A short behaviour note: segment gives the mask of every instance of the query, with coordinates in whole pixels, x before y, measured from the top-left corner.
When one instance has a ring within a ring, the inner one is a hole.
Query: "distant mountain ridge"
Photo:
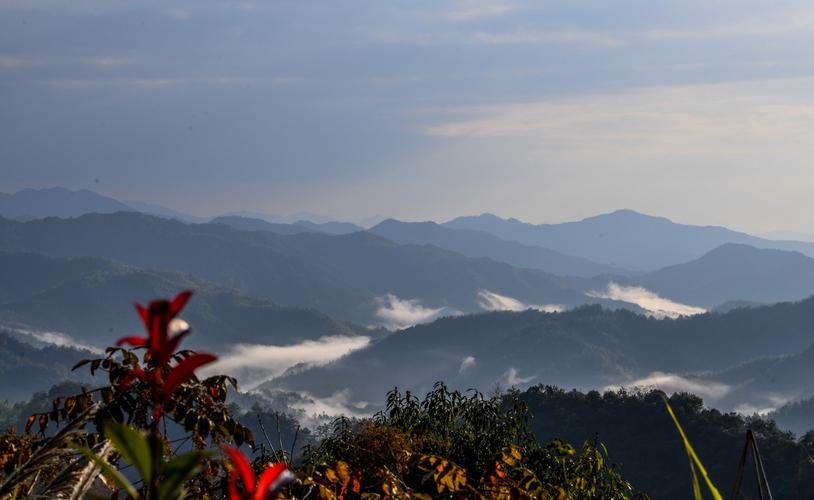
[[[537,270],[521,269],[487,259],[474,259],[434,247],[398,244],[364,231],[337,236],[311,232],[284,236],[270,231],[241,231],[219,224],[191,224],[134,213],[111,214],[91,214],[72,219],[44,219],[24,223],[0,219],[0,250],[39,253],[56,257],[101,257],[144,268],[170,270],[192,274],[213,283],[243,290],[255,296],[266,297],[280,304],[313,307],[337,318],[368,324],[377,321],[378,299],[390,293],[402,299],[418,299],[423,307],[448,310],[452,313],[482,310],[478,292],[483,289],[515,298],[528,304],[558,304],[573,306],[587,301],[576,278],[557,277]]]
[[[72,190],[60,187],[39,189],[23,189],[12,194],[0,193],[0,216],[11,219],[25,221],[50,217],[70,218],[93,213],[137,212],[189,222],[203,222],[203,219],[159,205],[134,201],[128,201],[124,202],[86,189]]]
[[[308,232],[308,229],[304,227],[290,224],[269,222],[264,219],[240,216],[233,215],[217,216],[208,222],[214,224],[222,224],[238,230],[251,231],[270,231],[279,234],[287,235]]]
[[[491,214],[469,217],[459,217],[443,224],[448,227],[485,231],[504,239],[531,245],[539,245],[565,254],[636,271],[651,271],[695,259],[724,243],[740,243],[762,248],[773,248],[792,251],[798,251],[814,257],[814,243],[806,242],[769,240],[717,226],[695,226],[675,223],[666,218],[646,215],[630,210],[619,210],[573,222],[534,225],[514,219],[503,219]]]
[[[596,263],[589,260],[571,256],[539,246],[524,245],[513,241],[505,240],[484,231],[469,229],[458,229],[431,222],[404,222],[393,219],[388,219],[367,230],[401,244],[433,245],[471,257],[488,257],[494,260],[508,263],[517,267],[539,269],[549,273],[564,276],[591,277],[604,274],[628,274],[625,270],[611,266]]]
[[[305,220],[299,220],[293,223],[280,223],[270,222],[266,219],[234,215],[224,215],[213,218],[209,223],[222,224],[227,225],[236,229],[245,230],[262,230],[274,232],[280,234],[297,234],[307,232],[315,232],[338,235],[347,234],[364,230],[361,227],[351,223],[339,222],[332,222],[316,223]]]
[[[757,248],[743,244],[727,243],[712,250],[696,260],[664,268],[639,278],[638,283],[662,295],[683,303],[712,308],[733,300],[755,303],[765,303],[800,300],[814,294],[814,259],[799,252]]]
[[[74,191],[57,187],[46,189],[24,189],[12,194],[0,193],[0,216],[16,219],[29,220],[52,216],[69,217],[76,217],[90,212],[103,213],[112,213],[120,211],[133,211],[131,207],[119,201],[88,190],[82,190]]]
[[[72,190],[60,187],[40,189],[24,189],[12,194],[0,193],[0,217],[23,221],[33,220],[48,217],[70,218],[92,213],[135,212],[192,223],[207,223],[207,218],[195,216],[157,204],[134,201],[121,201],[86,189]],[[284,217],[250,212],[237,212],[215,217],[220,222],[238,226],[248,224],[243,219],[266,222],[274,226],[284,234],[291,234],[297,231],[284,229],[284,226],[297,226],[312,231],[334,234],[346,234],[362,230],[361,226],[347,222],[338,222],[329,217],[305,212],[301,212]]]

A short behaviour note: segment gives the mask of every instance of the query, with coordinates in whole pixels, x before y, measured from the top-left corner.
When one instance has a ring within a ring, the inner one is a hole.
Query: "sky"
[[[814,231],[814,56],[814,5],[801,1],[704,0],[614,1],[409,0],[242,1],[0,0],[0,191],[57,186],[92,189],[114,197],[162,204],[201,216],[243,210],[280,214],[309,211],[354,221],[378,214],[410,220],[445,220],[459,215],[489,212],[537,223],[572,220],[625,207],[687,223],[724,225],[754,232],[777,230]]]

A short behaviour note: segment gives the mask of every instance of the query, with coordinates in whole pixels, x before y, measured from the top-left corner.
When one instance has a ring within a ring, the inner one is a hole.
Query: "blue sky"
[[[437,219],[488,211],[536,222],[552,222],[627,207],[692,223],[722,224],[755,232],[773,229],[814,231],[814,171],[811,160],[814,149],[814,8],[804,2],[706,1],[323,1],[238,1],[0,0],[0,191],[57,185],[92,189],[121,198],[157,202],[201,215],[244,209],[271,213],[318,212],[354,220],[378,213],[408,219]]]

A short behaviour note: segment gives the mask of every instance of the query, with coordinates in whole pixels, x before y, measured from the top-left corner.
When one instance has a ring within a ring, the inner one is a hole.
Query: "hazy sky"
[[[719,224],[755,231],[774,229],[814,230],[814,6],[807,2],[731,0],[551,1],[330,0],[236,1],[0,0],[0,191],[59,185],[92,189],[120,198],[157,202],[201,215],[240,209],[279,213],[307,210],[353,220],[376,213],[410,219],[439,219],[487,211],[537,222],[552,222],[627,207],[684,222]]]

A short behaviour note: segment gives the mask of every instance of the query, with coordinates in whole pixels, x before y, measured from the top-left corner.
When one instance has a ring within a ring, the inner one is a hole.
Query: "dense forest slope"
[[[35,392],[47,389],[53,385],[68,379],[81,380],[87,380],[83,373],[74,373],[70,371],[78,360],[91,356],[90,352],[73,348],[45,345],[39,347],[17,340],[14,333],[0,329],[0,400],[15,402],[28,399]]]
[[[700,389],[711,383],[724,383],[709,374],[762,357],[796,354],[808,348],[814,335],[814,298],[797,303],[788,303],[681,318],[658,320],[623,310],[612,311],[596,306],[586,306],[562,313],[544,313],[536,311],[492,313],[445,319],[401,331],[329,365],[295,373],[273,383],[294,390],[316,391],[324,397],[345,389],[359,400],[370,401],[377,395],[395,386],[420,392],[427,390],[435,380],[446,380],[451,386],[464,389],[471,387],[487,390],[497,384],[503,387],[536,383],[554,384],[566,387],[591,388],[633,383],[655,372],[665,372],[680,383],[697,383]],[[719,398],[747,383],[752,374],[745,375],[740,379],[727,380]],[[738,404],[753,402],[747,390]],[[668,374],[683,374],[685,380]]]
[[[520,398],[527,403],[533,417],[530,427],[541,441],[559,438],[574,443],[597,439],[608,447],[612,461],[619,464],[625,477],[638,488],[650,494],[653,499],[691,499],[692,490],[687,456],[675,427],[666,411],[662,392],[632,393],[566,392],[552,387],[536,386],[520,393]],[[814,434],[807,435],[798,441],[790,433],[779,430],[773,422],[704,409],[702,399],[691,395],[683,394],[671,397],[670,402],[691,442],[721,493],[728,497],[734,482],[738,463],[745,441],[746,430],[751,428],[756,435],[774,498],[814,498],[814,464],[810,459],[814,454]],[[753,469],[749,466],[745,472],[743,498],[756,498]]]
[[[195,293],[185,313],[185,319],[195,328],[192,347],[223,348],[239,343],[287,344],[328,336],[369,335],[374,332],[335,320],[314,310],[281,306],[267,299],[254,298],[236,290],[213,285],[191,276],[176,273],[145,270],[96,258],[54,259],[34,254],[9,254],[0,252],[0,274],[3,278],[4,287],[0,294],[0,323],[13,328],[64,333],[83,343],[105,348],[119,337],[138,331],[141,327],[132,307],[134,300],[146,302],[157,297],[170,297],[184,289],[192,289]]]

